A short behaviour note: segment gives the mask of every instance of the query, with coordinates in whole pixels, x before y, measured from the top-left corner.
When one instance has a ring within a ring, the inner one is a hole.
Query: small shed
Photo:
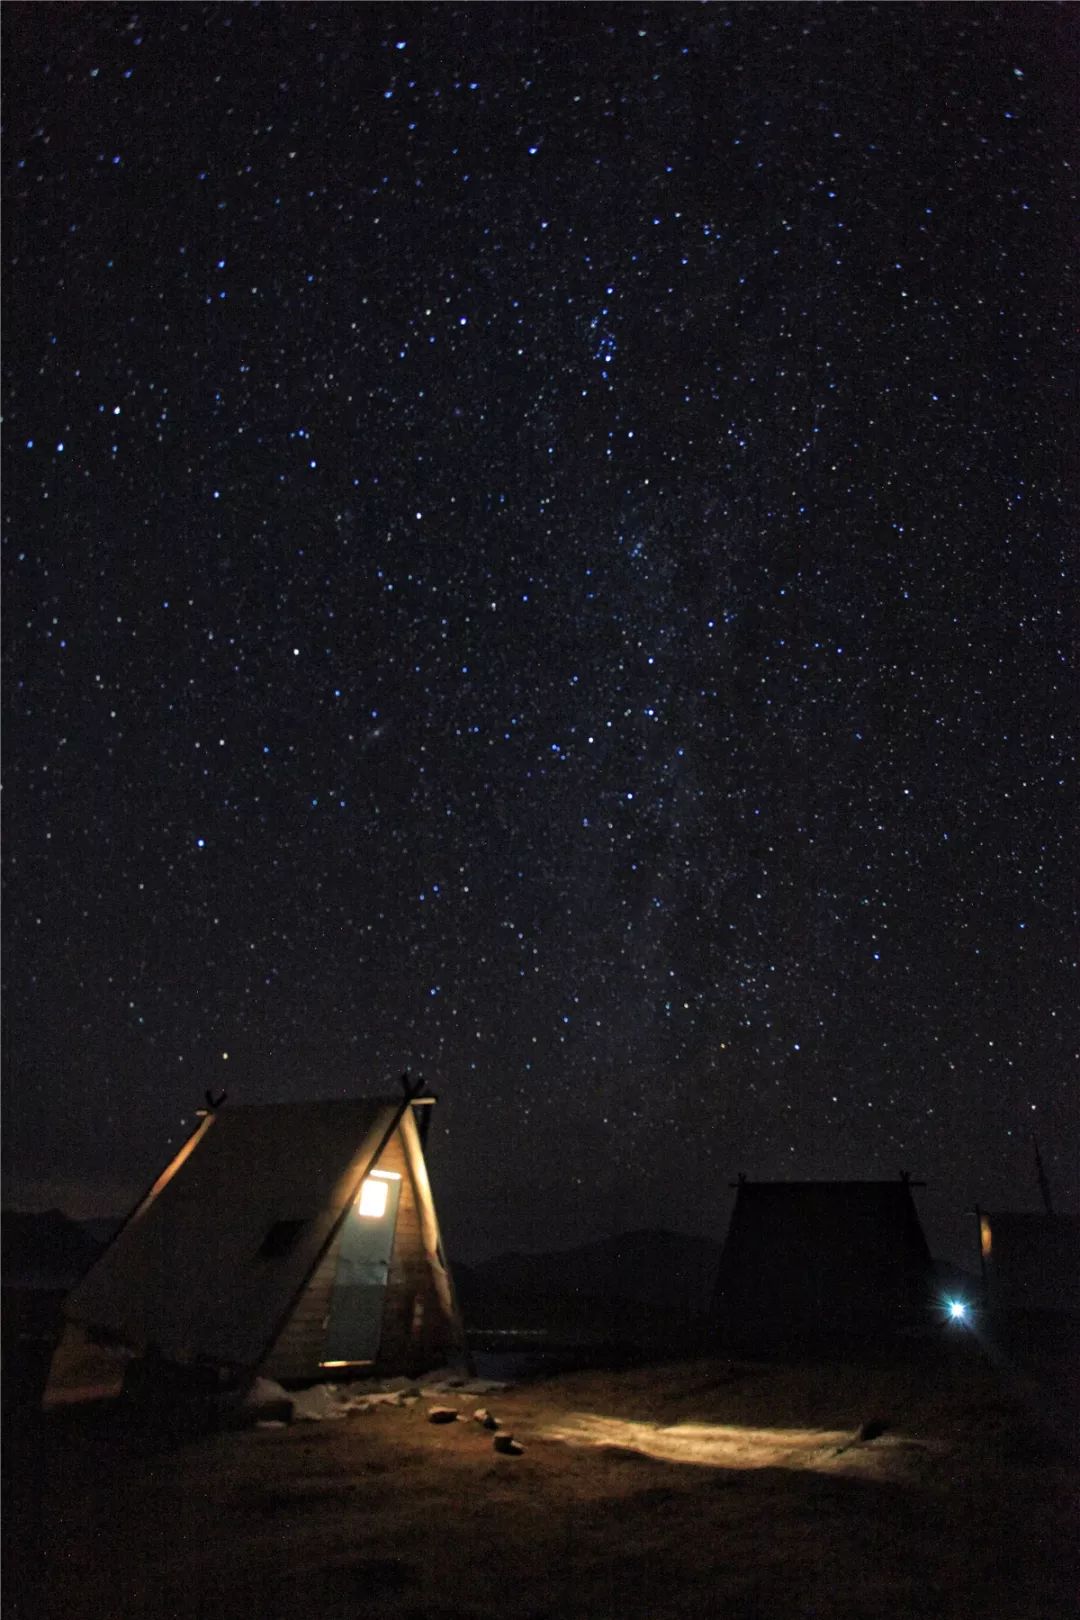
[[[1050,1212],[992,1211],[978,1210],[980,1233],[980,1247],[987,1305],[995,1311],[1028,1311],[1080,1315],[1080,1216]]]
[[[107,1248],[63,1303],[64,1330],[46,1389],[46,1405],[101,1392],[101,1352],[232,1380],[257,1373],[280,1380],[310,1381],[366,1369],[379,1374],[411,1373],[466,1357],[465,1341],[426,1166],[418,1114],[434,1100],[410,1095],[403,1099],[365,1098],[210,1109]],[[85,1376],[96,1355],[98,1373]]]
[[[731,1344],[754,1345],[780,1341],[878,1335],[926,1320],[934,1296],[931,1256],[913,1199],[908,1176],[892,1181],[808,1182],[752,1182],[740,1177],[729,1229],[718,1267],[713,1307],[723,1340]]]

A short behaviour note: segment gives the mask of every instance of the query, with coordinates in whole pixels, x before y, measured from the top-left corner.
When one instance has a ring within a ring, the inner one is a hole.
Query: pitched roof
[[[369,1098],[225,1108],[206,1118],[65,1305],[69,1319],[106,1332],[136,1347],[153,1345],[170,1359],[200,1358],[243,1366],[255,1366],[335,1228],[401,1105],[393,1100]],[[280,1222],[302,1223],[282,1252],[260,1253],[270,1230]]]
[[[737,1203],[752,1205],[756,1219],[770,1208],[787,1218],[796,1212],[808,1219],[850,1221],[860,1216],[875,1214],[893,1219],[913,1208],[909,1182],[902,1178],[891,1180],[825,1181],[739,1181]]]

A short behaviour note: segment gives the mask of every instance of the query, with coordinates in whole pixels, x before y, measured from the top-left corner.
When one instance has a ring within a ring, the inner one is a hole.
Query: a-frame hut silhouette
[[[1044,1208],[1042,1212],[974,1210],[978,1220],[984,1303],[994,1312],[1052,1313],[1080,1316],[1080,1216],[1055,1211],[1037,1137],[1031,1136],[1037,1181]]]
[[[1049,1312],[1080,1316],[1080,1216],[1052,1212],[991,1211],[978,1209],[980,1254],[985,1302],[993,1311],[1016,1312]]]
[[[740,1177],[729,1229],[719,1262],[713,1313],[724,1343],[749,1345],[798,1340],[877,1335],[927,1320],[933,1297],[932,1261],[906,1174],[894,1181],[804,1182],[752,1182]]]
[[[122,1363],[134,1360],[229,1383],[258,1373],[281,1380],[318,1380],[361,1368],[382,1373],[412,1373],[466,1357],[465,1343],[425,1162],[422,1122],[434,1099],[407,1092],[403,1099],[366,1098],[211,1109],[88,1273],[63,1302],[64,1332],[53,1361],[45,1404],[100,1392],[102,1346]],[[99,1371],[87,1379],[85,1366],[96,1357]]]

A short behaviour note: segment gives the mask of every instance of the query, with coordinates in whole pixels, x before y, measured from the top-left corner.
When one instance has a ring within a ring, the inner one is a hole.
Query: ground
[[[870,1620],[880,1616],[977,1617],[981,1620],[1057,1620],[1077,1611],[1077,1473],[1061,1392],[1028,1368],[994,1366],[971,1335],[873,1359],[691,1360],[565,1374],[492,1393],[429,1398],[330,1421],[210,1433],[196,1432],[176,1416],[147,1424],[111,1410],[37,1417],[28,1407],[13,1416],[8,1445],[6,1611],[20,1619],[303,1620],[496,1620],[697,1620]],[[521,1456],[500,1455],[472,1413],[487,1405],[526,1448]],[[427,1414],[433,1405],[455,1405],[467,1420],[436,1426]]]

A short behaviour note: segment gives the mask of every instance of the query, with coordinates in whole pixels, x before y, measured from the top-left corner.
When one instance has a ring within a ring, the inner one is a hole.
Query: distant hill
[[[709,1310],[720,1247],[705,1239],[665,1231],[645,1230],[596,1241],[568,1250],[544,1253],[509,1253],[470,1267],[454,1266],[455,1282],[466,1325],[474,1331],[547,1331],[553,1334],[582,1334],[654,1341],[686,1331]]]
[[[602,1339],[652,1346],[693,1338],[710,1312],[721,1244],[664,1230],[643,1230],[589,1243],[568,1250],[539,1253],[511,1252],[472,1266],[453,1265],[456,1290],[468,1330],[476,1336],[520,1333],[558,1339]],[[940,1260],[934,1263],[935,1282],[943,1298],[955,1295],[973,1303],[979,1296],[978,1279],[955,1265]]]
[[[14,1287],[55,1290],[69,1288],[83,1276],[97,1257],[103,1245],[81,1225],[55,1209],[39,1213],[4,1211],[0,1217],[0,1260],[4,1285]]]

